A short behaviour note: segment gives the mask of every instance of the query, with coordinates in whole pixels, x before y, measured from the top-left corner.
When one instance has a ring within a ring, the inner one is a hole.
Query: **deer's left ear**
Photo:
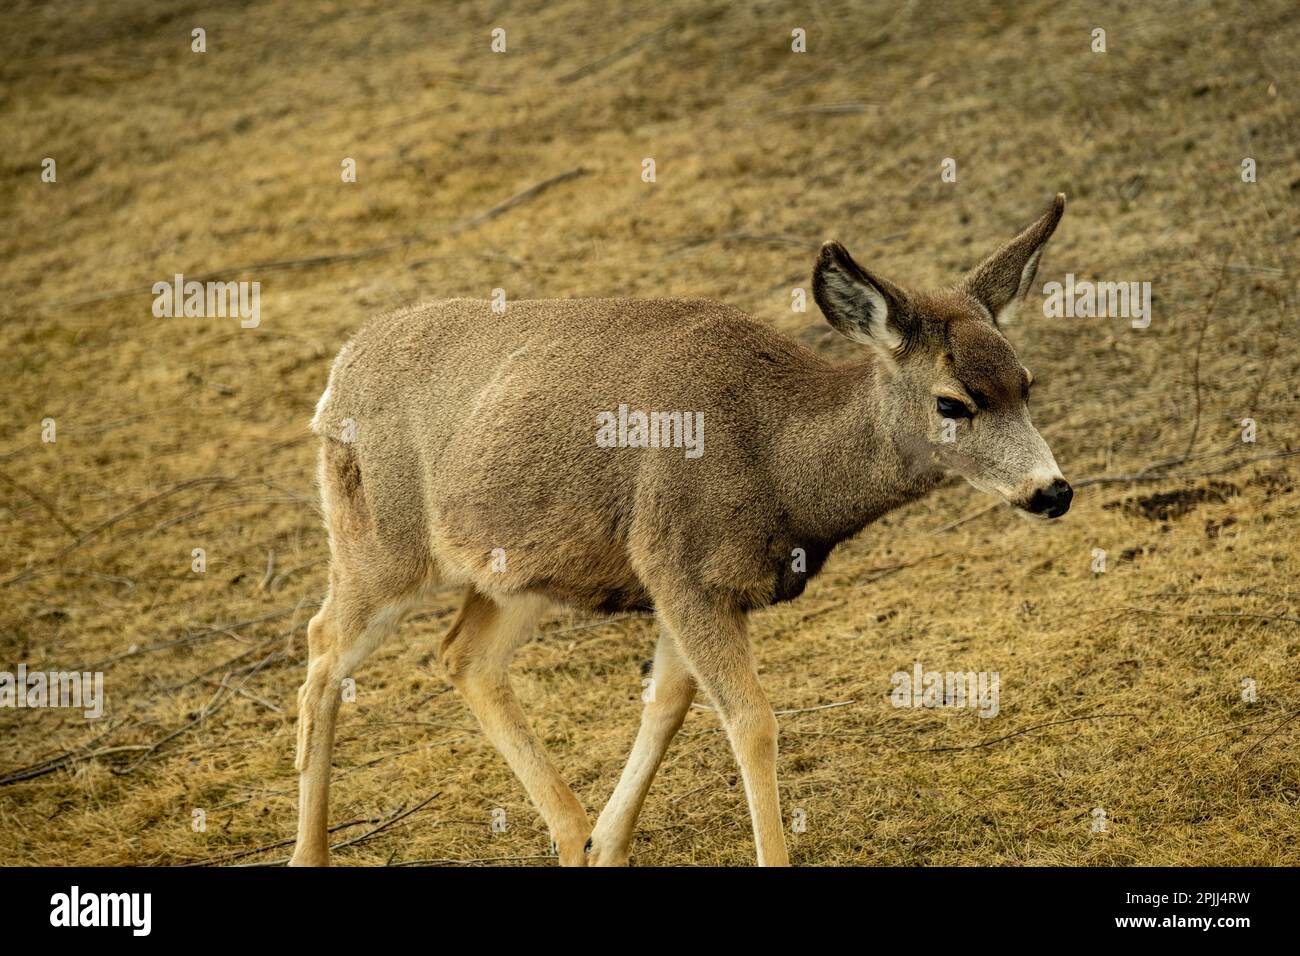
[[[1013,319],[1021,301],[1032,285],[1043,249],[1059,223],[1065,207],[1065,194],[1057,194],[1051,206],[1040,218],[1003,246],[976,268],[962,281],[960,288],[972,296],[987,308],[995,325],[1007,323]]]

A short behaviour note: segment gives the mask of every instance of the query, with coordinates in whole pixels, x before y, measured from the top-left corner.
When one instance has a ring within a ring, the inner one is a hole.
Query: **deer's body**
[[[347,499],[353,512],[368,514],[375,546],[400,559],[390,586],[400,592],[427,582],[472,584],[486,594],[536,593],[584,609],[609,613],[654,607],[654,578],[680,575],[748,610],[799,595],[810,575],[791,571],[791,551],[802,546],[814,574],[831,548],[886,511],[927,491],[930,482],[904,461],[881,420],[874,361],[837,367],[731,307],[703,300],[602,300],[515,301],[504,315],[494,315],[487,301],[452,300],[400,312],[371,323],[342,351],[313,427],[326,441],[325,481],[361,475]],[[596,444],[597,412],[620,406],[703,413],[705,453],[689,461],[681,449],[604,448]],[[350,420],[357,423],[353,442],[338,441]]]
[[[854,365],[835,365],[730,307],[707,301],[611,299],[513,302],[500,316],[484,301],[453,300],[393,313],[367,326],[339,353],[312,426],[322,440],[320,483],[332,554],[329,596],[309,628],[311,663],[299,700],[300,821],[295,864],[326,862],[328,781],[339,682],[434,588],[464,584],[465,604],[439,650],[449,676],[521,780],[549,827],[563,863],[626,863],[633,825],[654,773],[699,686],[711,696],[741,765],[761,863],[786,863],[776,783],[776,724],[759,683],[743,626],[746,612],[798,596],[834,546],[895,507],[926,494],[949,466],[1029,508],[1056,465],[1023,414],[1024,373],[990,319],[1004,306],[976,282],[941,294],[905,293],[870,277],[828,245],[816,278],[818,301],[837,329],[878,347]],[[517,704],[506,673],[510,656],[555,602],[597,612],[654,609],[662,625],[653,674],[655,683],[627,769],[595,827],[547,758]],[[933,388],[936,375],[961,381],[988,411],[989,435],[1014,434],[1024,461],[1008,465],[981,444],[935,448],[933,400],[917,401],[913,391]],[[605,447],[597,441],[599,416],[620,408],[703,416],[702,455],[692,458],[680,447]],[[1033,269],[1013,257],[1011,293],[1021,293]],[[1035,261],[1055,219],[1030,251]]]

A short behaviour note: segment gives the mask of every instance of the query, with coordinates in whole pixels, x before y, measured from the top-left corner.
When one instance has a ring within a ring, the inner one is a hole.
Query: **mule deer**
[[[760,865],[787,864],[776,772],[777,724],[756,672],[745,624],[747,612],[797,597],[834,547],[892,509],[926,495],[948,469],[1027,512],[1054,518],[1069,508],[1071,491],[1026,410],[1031,378],[998,326],[1024,296],[1065,206],[1060,194],[1046,213],[949,290],[909,292],[861,268],[837,241],[823,245],[814,271],[814,296],[832,327],[870,348],[856,364],[834,364],[730,307],[708,301],[616,299],[514,302],[499,316],[484,301],[456,300],[415,307],[375,320],[340,351],[311,427],[322,439],[318,478],[331,549],[329,594],[309,626],[309,667],[299,697],[300,816],[293,865],[326,864],[328,785],[340,685],[394,628],[403,612],[439,586],[464,584],[464,603],[438,650],[445,671],[545,819],[562,865],[626,864],[636,817],[667,747],[700,687],[713,702],[741,770]],[[654,688],[622,776],[594,827],[529,726],[508,680],[508,662],[553,601],[598,613],[652,608],[661,626],[653,664]],[[707,452],[694,458],[662,442],[613,449],[596,440],[597,425],[620,406],[704,414]]]

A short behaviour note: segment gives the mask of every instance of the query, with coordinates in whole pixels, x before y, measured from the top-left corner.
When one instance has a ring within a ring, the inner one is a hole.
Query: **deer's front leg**
[[[759,866],[787,866],[788,860],[780,809],[776,769],[777,723],[768,699],[760,685],[742,614],[702,603],[659,608],[677,639],[678,650],[686,660],[699,685],[713,701],[727,733],[741,771],[751,815]]]
[[[616,789],[600,815],[591,838],[590,865],[607,866],[626,865],[631,840],[636,821],[655,774],[671,740],[682,724],[695,694],[694,680],[676,647],[674,638],[665,625],[661,628],[652,673],[652,679],[635,742]]]

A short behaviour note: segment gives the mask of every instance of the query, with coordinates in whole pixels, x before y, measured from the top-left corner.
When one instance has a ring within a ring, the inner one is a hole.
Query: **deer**
[[[318,481],[330,552],[328,592],[309,624],[307,673],[298,695],[299,818],[292,866],[328,864],[328,787],[341,685],[397,626],[404,613],[447,588],[463,588],[462,604],[436,650],[439,663],[544,820],[560,865],[628,865],[635,824],[660,763],[699,691],[709,698],[740,770],[759,866],[788,865],[777,773],[778,722],[760,681],[746,622],[751,612],[798,598],[835,548],[887,513],[924,496],[953,474],[1027,515],[1047,520],[1067,513],[1073,492],[1027,411],[1032,378],[1003,332],[1033,283],[1041,256],[1065,209],[1059,193],[1046,212],[952,286],[932,292],[903,288],[861,267],[838,240],[822,244],[812,275],[813,296],[830,327],[864,348],[848,363],[833,361],[730,306],[703,299],[567,299],[510,301],[503,315],[485,300],[455,299],[407,307],[369,321],[338,353],[310,427],[320,439]],[[593,615],[652,612],[658,627],[648,692],[626,766],[595,824],[552,762],[521,709],[508,674],[512,656],[556,607]],[[599,442],[597,430],[619,406],[700,414],[700,455],[684,454],[679,442]]]

